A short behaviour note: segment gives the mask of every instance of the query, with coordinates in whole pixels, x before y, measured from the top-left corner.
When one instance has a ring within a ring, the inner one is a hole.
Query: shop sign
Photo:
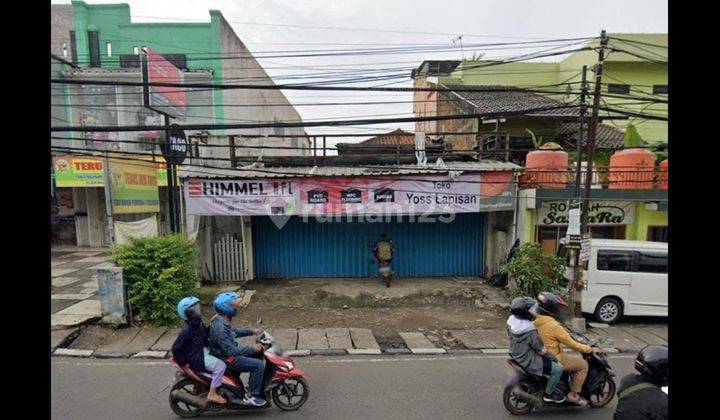
[[[131,161],[115,159],[110,159],[110,168],[112,207],[114,214],[142,213],[154,213],[159,212],[159,197],[157,181],[157,164],[151,162]]]
[[[103,159],[99,158],[91,158],[68,156],[55,156],[52,160],[56,186],[59,188],[66,187],[104,187],[104,178]],[[167,186],[167,171],[165,162],[157,162],[157,186]]]
[[[635,205],[631,202],[603,201],[592,201],[589,209],[588,218],[589,225],[628,225],[634,222]],[[546,226],[568,225],[570,221],[570,203],[563,201],[557,201],[553,202],[543,202],[541,206],[537,211],[536,224]]]
[[[66,156],[55,156],[52,160],[56,186],[59,187],[100,187],[104,186],[104,171],[102,159],[85,158]]]
[[[449,180],[447,175],[409,175],[401,177],[312,177],[277,180],[273,179],[235,179],[227,180],[192,178],[186,179],[185,197],[188,214],[201,215],[332,215],[355,214],[421,214],[479,212],[509,210],[514,208],[515,189],[512,172],[494,172],[490,173],[463,174],[454,180]]]

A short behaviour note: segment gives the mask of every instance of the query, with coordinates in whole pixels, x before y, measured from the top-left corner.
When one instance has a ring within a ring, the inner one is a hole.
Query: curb
[[[310,350],[287,350],[285,353],[286,355],[296,357],[310,356],[311,352]]]
[[[470,354],[482,354],[482,351],[479,349],[447,349],[447,354],[457,355]]]
[[[144,351],[136,353],[130,357],[133,358],[142,358],[159,359],[163,359],[167,358],[168,351],[155,351],[147,350],[149,351]]]
[[[414,354],[445,354],[446,350],[443,348],[411,348],[410,351]]]
[[[96,350],[92,355],[93,357],[101,359],[112,358],[129,358],[131,355],[131,353],[119,351]]]
[[[72,349],[62,348],[58,348],[51,354],[54,356],[80,357],[90,357],[94,350]]]
[[[383,349],[382,354],[392,355],[401,354],[410,354],[412,353],[410,349],[404,348],[388,348],[384,350]]]
[[[350,348],[346,349],[346,350],[349,355],[378,355],[382,354],[381,350],[379,349],[370,348],[364,349],[348,349]]]
[[[486,349],[481,349],[482,354],[496,354],[494,355],[501,354],[506,354],[506,356],[509,352],[509,349],[505,348],[490,348]]]
[[[346,349],[316,349],[312,350],[309,350],[310,354],[314,356],[318,355],[323,356],[331,356],[346,355],[347,353]]]

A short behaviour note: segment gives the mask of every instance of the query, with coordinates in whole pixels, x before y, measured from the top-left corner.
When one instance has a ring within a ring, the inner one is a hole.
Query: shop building
[[[393,241],[396,249],[392,265],[399,277],[442,276],[479,277],[495,272],[505,256],[513,237],[516,177],[517,165],[505,162],[442,161],[437,164],[363,167],[359,166],[311,166],[248,168],[242,172],[242,178],[233,170],[209,170],[201,177],[190,172],[182,172],[189,231],[200,247],[200,263],[205,280],[223,279],[229,269],[237,278],[372,277],[378,275],[372,252],[372,244],[384,233]]]

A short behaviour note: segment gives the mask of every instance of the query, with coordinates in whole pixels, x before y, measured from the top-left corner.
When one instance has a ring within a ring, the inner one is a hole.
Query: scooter
[[[394,277],[395,273],[390,266],[389,261],[378,261],[379,269],[379,273],[386,285],[386,287],[390,287],[390,282]]]
[[[272,406],[271,401],[278,407],[285,411],[293,411],[299,409],[307,400],[309,396],[309,386],[303,371],[297,368],[292,358],[286,355],[281,347],[267,331],[263,330],[258,336],[255,341],[265,348],[263,355],[266,363],[263,381],[264,399],[268,402],[264,405],[259,407],[243,403],[243,398],[248,390],[244,385],[239,375],[228,372],[224,375],[221,385],[218,389],[218,393],[228,401],[225,405],[206,402],[211,376],[208,372],[197,373],[186,366],[179,366],[172,357],[170,362],[178,368],[169,396],[170,407],[174,413],[183,418],[195,417],[207,411],[240,410],[264,409]]]
[[[547,382],[547,377],[533,375],[527,372],[511,357],[506,360],[513,370],[514,374],[509,382],[505,385],[503,393],[503,403],[505,407],[511,414],[524,415],[534,410],[546,407],[577,407],[579,406],[567,400],[561,403],[547,403],[542,399]],[[583,354],[583,358],[588,362],[589,370],[580,395],[588,401],[588,406],[595,408],[600,408],[611,402],[616,393],[616,385],[614,381],[615,374],[609,364],[606,353],[595,353]],[[557,386],[565,395],[569,390],[571,379],[571,372],[564,372]],[[590,339],[584,335],[570,332],[572,338],[581,343],[597,347],[598,342]]]

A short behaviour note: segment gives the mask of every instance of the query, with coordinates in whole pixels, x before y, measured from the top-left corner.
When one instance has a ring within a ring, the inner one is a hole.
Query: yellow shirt
[[[537,329],[543,343],[548,350],[548,353],[558,358],[558,360],[562,360],[562,351],[563,345],[569,348],[582,353],[590,353],[592,350],[590,346],[578,342],[573,339],[566,330],[557,320],[550,316],[541,315],[537,315],[534,324]]]

